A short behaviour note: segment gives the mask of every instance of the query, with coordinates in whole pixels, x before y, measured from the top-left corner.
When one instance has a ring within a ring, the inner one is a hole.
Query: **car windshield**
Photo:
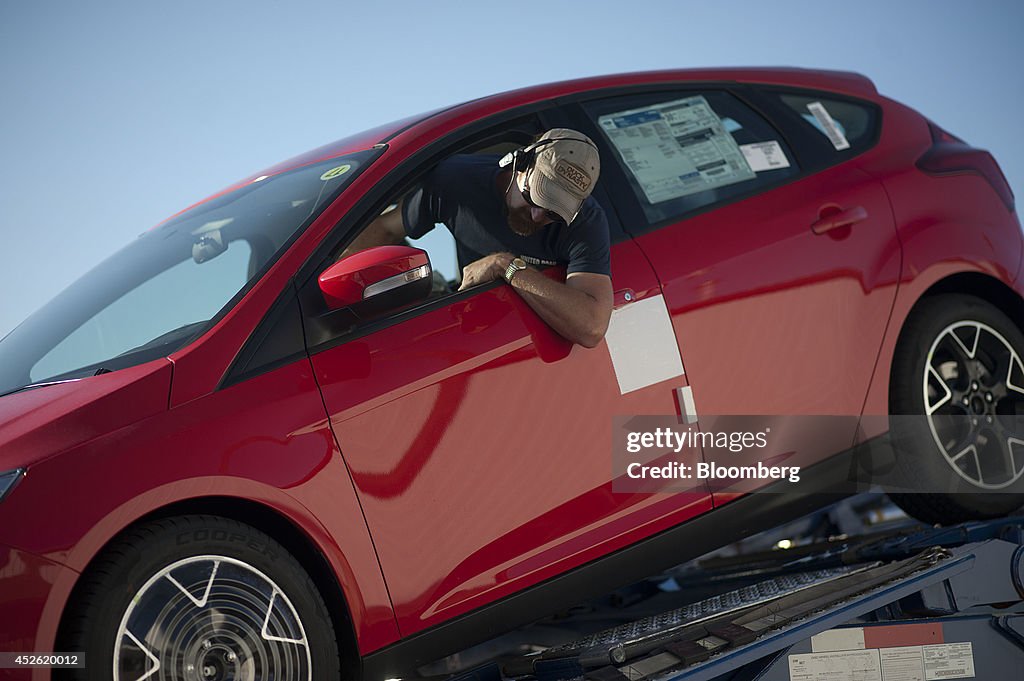
[[[226,311],[366,165],[382,153],[380,147],[310,164],[269,176],[258,177],[240,187],[214,197],[153,228],[91,270],[7,335],[0,343],[0,395],[40,382],[78,378],[123,368],[168,355],[200,334]]]

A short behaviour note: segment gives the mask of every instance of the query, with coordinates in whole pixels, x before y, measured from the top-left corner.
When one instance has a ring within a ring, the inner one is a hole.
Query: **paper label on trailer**
[[[821,126],[826,135],[836,150],[843,150],[849,148],[850,146],[842,131],[830,115],[825,107],[819,102],[812,102],[807,105],[808,109],[812,114]]]
[[[925,676],[926,681],[957,678],[971,678],[975,676],[972,644],[968,642],[923,646],[923,657]]]
[[[739,147],[751,169],[756,172],[771,170],[790,167],[789,161],[778,142],[774,141],[745,144]]]
[[[925,681],[925,675],[923,663],[922,646],[906,646],[880,649],[880,657],[883,674],[885,681]]]
[[[797,654],[788,656],[790,681],[882,681],[881,665],[878,650],[854,650],[823,653]]]
[[[865,642],[864,630],[861,626],[851,628],[840,628],[826,631],[815,635],[811,637],[812,652],[819,653],[848,650],[862,650],[866,649]]]
[[[601,116],[597,122],[633,176],[649,203],[653,204],[682,197],[702,191],[751,179],[755,176],[739,147],[704,97],[698,95],[638,109],[628,110]]]

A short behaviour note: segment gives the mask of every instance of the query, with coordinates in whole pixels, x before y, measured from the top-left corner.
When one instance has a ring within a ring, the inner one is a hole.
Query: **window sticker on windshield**
[[[790,167],[790,163],[780,145],[777,141],[772,141],[744,144],[739,147],[751,169],[756,172],[771,170]]]
[[[325,172],[320,176],[320,180],[325,181],[334,179],[348,172],[351,168],[351,164],[346,164],[331,169]]]
[[[836,150],[843,150],[851,147],[843,132],[839,127],[821,102],[813,102],[807,104],[807,108],[815,118]]]
[[[694,96],[652,106],[605,115],[598,119],[599,124],[642,189],[647,200],[653,204],[754,178],[755,176],[736,143],[703,96]]]

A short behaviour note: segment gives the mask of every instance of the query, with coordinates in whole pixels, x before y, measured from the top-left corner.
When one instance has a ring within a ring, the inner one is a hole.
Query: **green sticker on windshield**
[[[320,177],[321,180],[325,181],[333,179],[342,175],[349,171],[352,165],[345,164],[331,169],[323,173]]]

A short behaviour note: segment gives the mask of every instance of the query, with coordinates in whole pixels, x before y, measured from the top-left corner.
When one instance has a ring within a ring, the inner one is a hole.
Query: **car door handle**
[[[816,234],[822,234],[838,228],[852,225],[867,219],[868,213],[861,205],[846,209],[834,204],[829,204],[819,209],[819,219],[811,224],[812,231]]]

